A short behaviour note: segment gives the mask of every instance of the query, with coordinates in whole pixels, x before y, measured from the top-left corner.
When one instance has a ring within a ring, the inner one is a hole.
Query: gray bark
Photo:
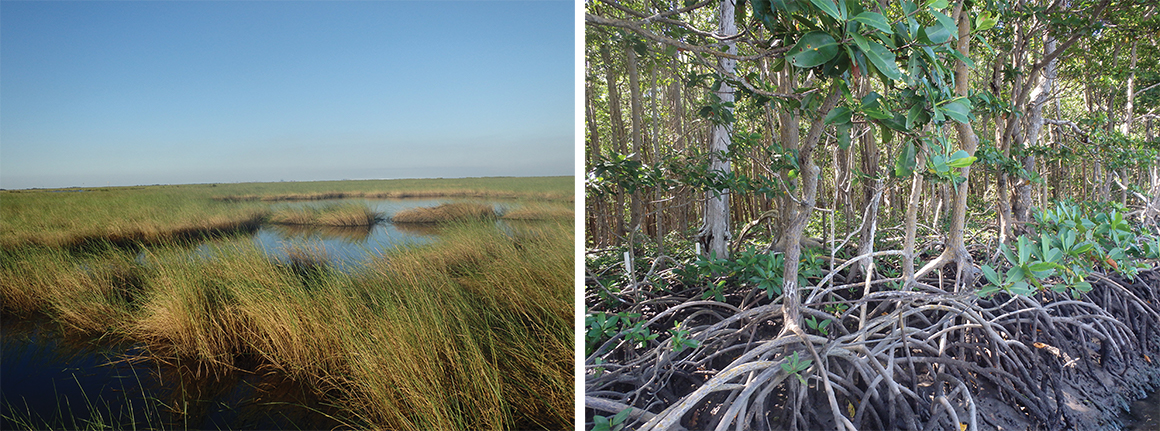
[[[630,95],[632,153],[630,159],[641,162],[642,156],[642,145],[643,137],[642,114],[643,108],[642,104],[636,51],[630,46],[626,46],[627,62],[627,68],[629,77]],[[629,228],[634,234],[641,229],[642,203],[640,189],[636,189],[631,195],[630,208],[630,219]],[[629,242],[635,242],[635,237]]]
[[[728,257],[728,246],[731,239],[729,224],[729,190],[722,190],[708,193],[704,216],[704,223],[700,232],[700,240],[707,252],[714,252],[718,258]],[[711,157],[710,171],[727,173],[731,171],[730,161],[723,156],[731,142],[732,124],[715,124],[712,130],[710,146]],[[735,0],[721,0],[720,7],[718,33],[726,37],[738,34],[735,22]],[[727,82],[723,82],[716,94],[722,103],[734,102],[733,89]],[[720,57],[718,61],[721,68],[731,74],[735,70],[736,60]],[[732,41],[725,43],[728,54],[737,54],[736,45]]]

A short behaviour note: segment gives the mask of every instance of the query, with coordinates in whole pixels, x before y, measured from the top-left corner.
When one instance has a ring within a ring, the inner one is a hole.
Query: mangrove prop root
[[[628,409],[627,427],[644,430],[706,429],[841,429],[973,430],[997,426],[993,408],[981,409],[980,402],[1006,404],[1016,419],[1042,429],[1079,429],[1107,423],[1124,401],[1120,394],[1107,391],[1109,381],[1123,392],[1140,391],[1160,382],[1160,335],[1160,270],[1143,271],[1134,281],[1103,275],[1092,278],[1093,289],[1077,298],[1048,291],[1025,297],[1001,293],[982,299],[971,292],[953,293],[919,281],[913,291],[848,292],[856,298],[836,298],[841,289],[807,289],[802,316],[832,320],[826,335],[816,330],[783,331],[780,299],[751,301],[748,292],[736,292],[734,305],[708,300],[687,291],[636,303],[588,301],[592,311],[641,313],[642,326],[662,336],[643,342],[630,338],[627,330],[601,343],[585,361],[588,424],[595,413],[609,417]],[[698,346],[677,350],[668,337],[676,322]],[[823,307],[839,302],[851,305],[837,315]]]

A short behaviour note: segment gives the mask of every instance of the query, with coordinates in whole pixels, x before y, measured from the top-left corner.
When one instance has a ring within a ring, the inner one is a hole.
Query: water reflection
[[[358,266],[395,248],[426,243],[432,241],[430,234],[412,231],[405,231],[390,223],[381,223],[377,225],[353,228],[337,228],[333,227],[268,225],[259,229],[254,236],[254,243],[275,259],[285,262],[289,261],[291,251],[305,247],[320,251],[333,263],[346,267]]]
[[[255,244],[276,259],[285,262],[291,261],[293,252],[305,247],[319,252],[333,263],[346,268],[358,267],[396,248],[428,243],[440,232],[438,226],[421,224],[395,224],[383,222],[372,226],[343,227],[290,225],[267,225],[260,228],[254,236]],[[338,199],[280,203],[272,206],[272,210],[307,208],[323,208],[335,205],[365,205],[374,211],[381,213],[388,219],[400,211],[420,207],[433,207],[446,203],[470,201],[462,199],[436,199],[418,198],[414,199]],[[506,210],[506,205],[489,203],[501,211]]]
[[[350,244],[365,242],[370,238],[375,226],[351,226],[347,227],[331,226],[287,225],[269,225],[269,230],[274,234],[288,240],[295,240],[299,239],[306,240],[313,238],[328,239],[342,241]]]
[[[27,428],[88,428],[88,424],[101,424],[114,428],[274,429],[291,427],[325,429],[342,425],[332,418],[339,410],[319,399],[310,388],[283,378],[279,373],[263,371],[256,360],[241,358],[236,364],[237,370],[211,372],[199,364],[127,358],[143,358],[141,347],[129,345],[103,345],[88,339],[67,336],[47,320],[18,320],[7,318],[0,320],[0,348],[3,364],[0,373],[0,429]]]

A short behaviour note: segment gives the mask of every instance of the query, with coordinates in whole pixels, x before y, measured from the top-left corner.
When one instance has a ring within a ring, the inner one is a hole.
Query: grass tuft
[[[383,220],[383,215],[373,210],[368,206],[355,204],[338,204],[317,208],[311,207],[283,209],[274,213],[270,218],[270,223],[286,225],[303,225],[341,227],[348,227],[371,226]]]
[[[533,203],[526,203],[503,214],[502,218],[506,220],[557,220],[572,219],[575,217],[574,210],[571,205],[563,205],[558,203],[537,202]]]
[[[479,203],[447,203],[436,207],[407,209],[396,213],[390,220],[394,223],[445,223],[461,221],[487,220],[496,218],[495,210],[491,205]]]

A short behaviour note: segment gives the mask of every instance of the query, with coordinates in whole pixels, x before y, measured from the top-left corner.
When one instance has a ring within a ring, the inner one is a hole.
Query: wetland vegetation
[[[784,430],[1079,430],[1120,428],[1123,410],[1160,386],[1160,140],[1153,131],[1160,107],[1159,7],[1155,1],[788,0],[653,2],[585,1],[586,170],[585,225],[585,427],[592,430],[761,429]]]
[[[164,186],[96,189],[66,194],[43,189],[0,192],[3,215],[0,256],[0,294],[7,331],[15,318],[116,349],[146,371],[180,363],[176,372],[212,379],[230,375],[275,375],[308,389],[314,401],[305,409],[322,413],[330,425],[392,429],[555,429],[571,427],[573,406],[573,262],[572,177]],[[308,207],[275,207],[292,200],[391,195],[432,198],[504,199],[503,208],[543,208],[539,221],[498,226],[494,219],[440,223],[433,239],[377,253],[352,271],[331,262],[326,250],[308,241],[291,244],[279,259],[250,238],[257,229],[311,226],[364,229],[391,215],[359,203]],[[195,414],[181,407],[205,397],[192,390],[178,397],[148,394],[137,408],[157,410],[147,428],[180,427]],[[5,387],[3,413],[6,423],[36,428],[64,422],[25,412],[17,391]],[[128,425],[110,414],[82,426],[86,428],[120,428]],[[68,407],[52,406],[68,417]]]

